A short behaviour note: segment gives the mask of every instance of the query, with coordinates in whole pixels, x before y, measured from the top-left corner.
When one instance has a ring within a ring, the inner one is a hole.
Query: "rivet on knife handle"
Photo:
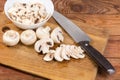
[[[90,45],[88,41],[82,41],[78,43],[80,44],[80,46],[88,53],[89,57],[90,57],[95,60],[93,61],[97,63],[95,64],[98,64],[101,69],[105,70],[105,72],[109,73],[107,74],[112,74],[116,71],[115,70],[113,67],[109,62],[104,56],[101,56],[103,55]]]

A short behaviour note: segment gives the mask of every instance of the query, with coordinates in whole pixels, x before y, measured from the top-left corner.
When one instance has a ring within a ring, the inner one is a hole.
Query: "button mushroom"
[[[47,28],[40,27],[36,30],[36,34],[39,39],[45,38],[49,38],[50,36],[50,30],[51,30],[49,26],[45,27]]]
[[[25,24],[36,24],[43,21],[47,16],[48,13],[47,12],[45,6],[40,3],[30,3],[28,4],[24,3],[20,3],[19,2],[15,3],[9,10],[8,8],[8,13],[11,19],[18,22]]]
[[[46,54],[43,59],[45,61],[49,61],[53,60],[54,56],[55,50],[50,50],[49,53]]]
[[[75,49],[76,50],[76,54],[77,54],[79,58],[84,58],[85,57],[84,50],[82,50],[82,48],[80,46]]]
[[[60,27],[58,27],[54,29],[51,34],[51,37],[55,43],[58,43],[63,42],[64,39],[63,34],[63,33]]]
[[[6,31],[3,35],[3,41],[6,45],[11,46],[17,45],[17,44],[19,41],[20,37],[18,32],[13,30],[10,30]]]
[[[44,38],[39,40],[35,43],[34,48],[36,52],[42,52],[44,54],[49,52],[49,48],[54,46],[54,43],[52,39],[50,38]]]
[[[81,47],[78,47],[74,45],[67,47],[68,52],[69,52],[71,57],[77,59],[86,57],[85,56],[83,53],[83,49],[82,51]]]
[[[54,55],[55,60],[60,61],[58,62],[62,62],[64,60],[61,55],[62,49],[62,47],[57,47],[55,52]]]
[[[60,47],[63,48],[61,53],[61,57],[66,60],[70,60],[70,55],[66,50],[66,45],[62,44],[61,43]]]
[[[68,54],[73,58],[78,59],[79,57],[75,55],[75,53],[73,49],[75,48],[71,47],[71,45],[66,45],[66,48],[65,49]]]
[[[22,43],[26,45],[30,45],[34,44],[37,39],[35,32],[32,30],[26,30],[22,32],[20,38]]]
[[[71,57],[76,59],[83,58],[86,56],[82,53],[85,52],[80,48],[82,47],[78,47],[74,45],[69,45],[61,44],[60,47],[57,47],[55,52],[54,55],[55,60],[62,62],[64,60],[70,60],[70,56]]]

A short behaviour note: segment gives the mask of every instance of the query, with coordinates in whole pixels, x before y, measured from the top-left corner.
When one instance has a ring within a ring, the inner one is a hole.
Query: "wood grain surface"
[[[87,23],[89,25],[94,25],[96,27],[102,27],[109,31],[110,36],[109,39],[105,52],[104,56],[111,62],[116,69],[116,73],[114,75],[110,76],[106,76],[98,73],[96,80],[120,80],[120,0],[53,0],[55,7],[55,9],[67,16],[68,18],[82,22]],[[0,80],[42,80],[42,78],[39,78],[39,77],[27,74],[21,72],[5,66],[1,65],[0,68]],[[5,0],[0,0],[0,11],[3,11],[3,7]]]

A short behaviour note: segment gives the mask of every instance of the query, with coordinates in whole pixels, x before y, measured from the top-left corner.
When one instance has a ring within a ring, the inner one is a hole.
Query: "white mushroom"
[[[77,54],[79,58],[84,58],[85,57],[84,50],[82,50],[80,46],[75,49],[76,53]]]
[[[38,40],[38,42],[37,40],[34,46],[35,51],[39,53],[42,51],[42,46],[44,42],[42,40]]]
[[[31,1],[29,4],[25,3],[21,3],[17,2],[9,9],[8,8],[8,13],[11,19],[13,19],[15,21],[25,24],[36,24],[44,20],[47,16],[47,12],[45,6],[40,3],[36,3],[35,1],[35,3],[31,3]],[[23,18],[24,16],[24,20]],[[20,19],[17,19],[18,18]]]
[[[66,45],[62,44],[59,46],[62,48],[61,57],[66,60],[70,60],[70,55],[66,50]]]
[[[47,28],[40,27],[36,30],[36,34],[39,39],[45,38],[49,38],[50,36],[50,30],[51,30],[49,26],[45,27]]]
[[[44,38],[39,40],[35,43],[34,48],[36,52],[42,52],[44,54],[49,52],[49,48],[54,46],[54,43],[52,39],[50,38]]]
[[[54,55],[55,60],[58,60],[56,61],[62,62],[64,60],[61,55],[62,49],[61,47],[57,47],[55,52]]]
[[[53,60],[55,51],[54,50],[50,50],[49,53],[48,53],[44,56],[43,60],[48,61],[49,61]]]
[[[74,51],[72,50],[71,45],[66,45],[66,48],[65,49],[67,53],[68,54],[73,58],[78,59],[78,58],[75,54],[74,56]]]
[[[72,46],[67,47],[68,52],[69,52],[71,57],[76,59],[83,58],[86,56],[83,54],[83,50],[81,48],[74,45],[70,45]]]
[[[60,27],[58,27],[54,29],[51,34],[51,37],[55,43],[58,43],[63,42],[64,39],[62,31]]]
[[[6,45],[11,46],[17,45],[17,44],[19,41],[20,37],[18,32],[13,30],[10,30],[6,31],[3,35],[3,41]]]
[[[21,42],[26,45],[30,45],[34,44],[37,39],[36,36],[35,32],[32,30],[26,30],[22,32],[20,38],[21,36]]]

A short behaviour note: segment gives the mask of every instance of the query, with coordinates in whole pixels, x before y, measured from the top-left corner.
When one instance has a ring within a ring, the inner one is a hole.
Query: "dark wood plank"
[[[106,29],[109,33],[109,35],[120,35],[120,25],[119,27],[120,23],[120,15],[89,15],[83,14],[83,15],[76,13],[78,14],[63,14],[66,16],[71,19],[79,21],[90,25],[94,25],[96,27],[101,27]]]
[[[120,59],[120,36],[110,36],[107,46],[105,52],[104,56],[109,57],[107,58],[112,58],[116,59],[114,58]],[[120,64],[119,63],[119,65],[120,65]]]
[[[119,14],[120,12],[120,0],[51,0],[53,1],[55,5],[55,9],[61,12],[67,13],[71,13],[74,14],[72,13],[87,14],[99,14],[97,15],[103,14],[101,15],[105,14],[110,15],[115,14]]]

